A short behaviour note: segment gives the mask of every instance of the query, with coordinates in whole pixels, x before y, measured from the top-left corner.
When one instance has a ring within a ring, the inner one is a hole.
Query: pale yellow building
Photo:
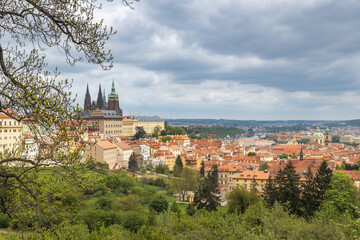
[[[91,158],[98,162],[105,163],[109,164],[109,169],[113,169],[118,168],[117,147],[116,145],[108,141],[98,141],[95,145],[91,145],[86,148],[84,156],[85,160],[87,160]]]
[[[117,154],[119,161],[119,168],[123,168],[127,170],[130,157],[133,152],[133,150],[131,146],[124,142],[117,142],[115,144],[117,148]]]
[[[125,118],[122,121],[122,125],[123,129],[122,130],[123,136],[130,137],[130,136],[134,136],[136,132],[135,131],[135,126],[134,122],[131,119]]]
[[[264,188],[267,181],[269,177],[269,172],[265,171],[244,171],[232,177],[233,181],[233,188],[236,187],[243,187],[248,190],[252,189],[252,185],[256,187],[256,188],[260,193],[264,191]]]
[[[7,151],[11,151],[19,147],[20,147],[21,140],[22,136],[22,123],[13,118],[12,118],[5,114],[4,113],[0,113],[0,153],[3,153]]]
[[[84,116],[82,117],[92,124],[89,127],[89,132],[98,132],[106,137],[118,137],[122,136],[122,121],[123,117],[117,112],[114,110],[107,110],[96,108],[95,110],[87,112],[87,113],[83,115]]]
[[[159,131],[161,131],[165,129],[165,121],[160,118],[161,117],[153,116],[138,116],[136,117],[131,117],[131,119],[134,123],[134,134],[132,135],[135,135],[136,131],[136,127],[143,127],[147,135],[152,135],[154,132],[154,130],[157,126],[159,129]]]

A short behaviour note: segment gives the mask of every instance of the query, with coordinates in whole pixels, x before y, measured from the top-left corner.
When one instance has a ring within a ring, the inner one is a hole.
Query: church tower
[[[101,84],[99,84],[99,90],[97,100],[97,108],[102,109],[104,109],[104,104],[102,94],[101,88]]]
[[[85,96],[84,107],[84,111],[89,111],[91,108],[91,97],[89,92],[89,88],[87,84],[87,88]]]
[[[122,115],[122,111],[119,106],[119,100],[118,95],[115,90],[114,80],[113,79],[111,91],[109,95],[108,96],[108,110],[115,110],[121,117]]]
[[[330,142],[331,144],[332,140],[332,139],[329,128],[327,128],[325,134],[325,145],[328,146]]]

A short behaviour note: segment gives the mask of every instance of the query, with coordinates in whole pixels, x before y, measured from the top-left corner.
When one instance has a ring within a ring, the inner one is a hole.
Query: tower
[[[84,111],[87,111],[91,109],[91,97],[89,92],[89,88],[87,84],[87,88],[85,96],[84,107]]]
[[[108,109],[108,105],[106,99],[105,89],[103,89],[103,93],[102,97],[103,95],[103,100],[104,108],[107,109]]]
[[[331,144],[332,139],[329,128],[327,127],[325,134],[325,145],[328,146],[329,144],[330,142]]]
[[[302,147],[299,155],[300,159],[300,161],[303,161],[303,156],[304,156]]]
[[[118,95],[115,90],[114,80],[113,79],[111,91],[109,95],[108,96],[108,110],[114,110],[122,116],[122,111],[119,106],[119,102]]]
[[[102,109],[104,109],[104,104],[102,94],[101,88],[101,84],[99,84],[99,90],[97,100],[97,108]]]

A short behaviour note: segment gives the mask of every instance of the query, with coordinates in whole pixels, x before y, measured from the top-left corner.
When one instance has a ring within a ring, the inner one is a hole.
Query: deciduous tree
[[[25,124],[40,145],[38,153],[34,159],[28,159],[23,155],[20,147],[10,151],[5,151],[0,157],[0,184],[2,211],[13,218],[24,209],[36,209],[36,214],[32,221],[37,229],[50,228],[49,223],[45,224],[38,221],[53,205],[47,203],[52,199],[51,195],[57,191],[44,193],[44,179],[39,178],[39,172],[47,166],[57,166],[63,168],[63,172],[58,169],[53,173],[62,174],[61,178],[71,180],[75,183],[82,183],[76,172],[79,168],[82,152],[85,146],[82,136],[82,121],[77,121],[80,110],[75,104],[70,91],[72,84],[68,79],[60,79],[58,68],[50,69],[46,61],[46,49],[53,48],[64,55],[64,59],[71,65],[83,60],[100,65],[105,69],[109,69],[112,65],[112,55],[105,47],[106,42],[115,32],[111,27],[107,28],[102,21],[96,21],[93,12],[101,6],[92,0],[84,0],[80,1],[70,0],[66,1],[60,0],[47,1],[43,0],[2,0],[0,4],[0,90],[0,113],[4,113],[17,121]],[[75,138],[81,144],[74,148]],[[127,1],[123,0],[125,5],[130,5]]]

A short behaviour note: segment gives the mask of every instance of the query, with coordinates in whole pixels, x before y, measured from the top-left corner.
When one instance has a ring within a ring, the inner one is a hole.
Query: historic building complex
[[[145,131],[148,135],[151,135],[157,126],[160,131],[165,128],[165,122],[159,117],[140,116],[131,116],[125,117],[119,103],[119,97],[116,91],[114,82],[113,80],[111,91],[106,100],[105,88],[102,92],[101,85],[99,85],[98,97],[96,101],[92,100],[89,91],[89,87],[87,86],[84,103],[84,111],[81,116],[90,123],[89,128],[89,132],[98,133],[106,137],[116,137],[125,136],[130,137],[135,135],[137,127],[143,127]]]

